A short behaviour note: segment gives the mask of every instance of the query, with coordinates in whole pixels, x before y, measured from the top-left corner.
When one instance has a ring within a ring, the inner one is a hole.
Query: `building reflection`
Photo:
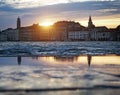
[[[70,57],[64,57],[56,56],[55,55],[54,60],[59,61],[61,61],[64,62],[62,61],[67,62],[73,62],[78,60],[78,56]]]
[[[92,56],[91,55],[87,55],[88,66],[90,67]]]
[[[21,65],[21,60],[22,60],[21,56],[18,56],[17,59],[18,65]]]
[[[35,59],[39,61],[45,63],[43,62],[50,64],[65,64],[63,65],[68,64],[88,64],[89,68],[91,63],[92,57],[91,55],[86,55],[88,56],[71,56],[67,57],[63,56],[65,57],[59,56],[49,56],[43,57],[33,58],[31,59]]]
[[[80,61],[81,56],[75,56],[71,57],[54,57],[55,62],[56,61],[65,62],[72,62],[72,63],[76,62],[80,62],[81,60]],[[92,60],[92,56],[91,55],[87,55],[87,62],[89,67],[90,67],[91,61]],[[84,63],[84,62],[83,61],[83,63]],[[85,61],[85,63],[86,63],[86,62]]]
[[[22,60],[23,60],[23,65],[25,63],[25,64],[28,63],[38,63],[36,64],[40,63],[45,64],[58,65],[56,64],[63,65],[70,65],[81,64],[85,65],[86,64],[90,67],[92,62],[93,65],[97,65],[100,64],[98,65],[105,64],[120,64],[120,56],[110,55],[92,55],[94,56],[90,55],[82,55],[78,56],[66,56],[68,57],[64,56],[42,56],[40,57],[36,56],[32,57],[28,57],[24,58],[23,56],[23,59],[22,58],[21,56],[17,56],[17,64],[20,65],[22,64]],[[29,61],[25,62],[26,60],[28,60]],[[29,59],[31,60],[29,60],[27,59]]]

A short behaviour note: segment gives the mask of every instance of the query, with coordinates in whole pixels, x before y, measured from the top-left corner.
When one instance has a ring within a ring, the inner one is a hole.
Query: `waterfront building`
[[[80,24],[80,23],[72,21],[60,21],[56,23],[55,22],[54,26],[56,30],[56,36],[57,34],[56,38],[59,38],[57,39],[63,41],[76,40],[80,38],[76,38],[76,33],[79,33],[77,32],[85,29],[85,27],[81,25]]]
[[[15,29],[9,28],[7,29],[2,31],[2,39],[3,39],[6,41],[18,41],[19,37],[19,34],[18,29]],[[5,38],[3,38],[3,37],[4,37]]]
[[[102,27],[96,27],[92,29],[90,34],[91,40],[95,40],[96,41],[100,40],[101,41],[105,41],[110,40],[111,33],[110,32],[108,28],[104,26],[100,26]]]
[[[37,24],[33,24],[32,26],[22,27],[20,27],[19,32],[19,40],[22,41],[36,41],[40,39],[40,35],[39,31],[40,31],[39,29],[39,25]]]
[[[17,21],[17,29],[19,33],[18,35],[19,37],[19,41],[35,41],[40,40],[40,35],[39,30],[40,32],[39,25],[38,24],[34,24],[31,26],[21,27],[21,20],[18,16]]]
[[[7,41],[7,36],[5,32],[0,31],[0,41]]]
[[[68,39],[71,41],[88,41],[89,39],[89,31],[71,31],[69,32],[68,33]]]
[[[116,28],[117,34],[117,41],[120,41],[120,25]]]
[[[32,33],[33,31],[28,27],[21,27],[19,31],[19,40],[22,41],[31,41],[32,39]]]
[[[117,39],[117,30],[115,29],[109,29],[110,33],[110,39],[108,40],[112,41],[116,41]]]
[[[66,41],[67,39],[67,27],[63,26],[58,26],[60,27],[55,26],[57,27],[54,27],[54,30],[50,33],[52,33],[52,40],[54,37],[54,40],[59,41]]]
[[[30,26],[22,27],[21,26],[21,20],[18,16],[17,20],[16,29],[9,28],[0,32],[0,41],[87,41],[91,40],[98,41],[105,41],[109,40],[112,41],[116,41],[116,40],[120,41],[120,25],[115,29],[108,29],[108,28],[104,26],[96,27],[95,26],[93,23],[91,16],[89,16],[88,25],[88,27],[83,27],[85,26],[80,25],[80,23],[72,21],[59,21],[55,23],[54,24],[54,25],[48,27],[40,26],[38,25],[40,24],[34,24]]]

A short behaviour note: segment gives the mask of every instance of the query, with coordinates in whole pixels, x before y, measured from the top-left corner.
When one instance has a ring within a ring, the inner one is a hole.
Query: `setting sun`
[[[43,26],[50,26],[54,24],[51,22],[43,22],[38,25]]]

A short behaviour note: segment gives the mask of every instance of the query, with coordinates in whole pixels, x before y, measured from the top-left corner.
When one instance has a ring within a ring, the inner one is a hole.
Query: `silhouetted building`
[[[117,33],[117,41],[120,41],[120,25],[119,26],[118,25],[116,29]]]
[[[18,41],[18,38],[19,34],[18,29],[15,29],[9,28],[7,29],[2,31],[1,33],[2,35],[1,34],[1,39],[5,41]]]
[[[68,33],[68,40],[71,41],[88,41],[89,39],[89,31],[71,31],[69,32]]]
[[[56,37],[57,39],[62,41],[71,40],[79,40],[81,39],[77,36],[76,38],[76,34],[80,32],[80,31],[85,29],[85,27],[81,25],[80,24],[80,23],[72,21],[58,21],[60,22],[56,22],[54,25],[54,26],[56,30],[55,29],[56,33]]]
[[[107,40],[105,41],[110,40],[111,34],[108,28],[104,26],[100,26],[102,27],[95,27],[95,28],[91,30],[90,37],[91,35],[91,40],[92,40],[99,41],[97,40],[101,41],[103,41]]]
[[[40,27],[40,32],[39,30],[40,35],[40,39],[38,40],[43,41],[47,41],[56,40],[55,37],[56,36],[55,33],[56,32],[54,28],[52,26],[46,27],[42,26],[38,26]],[[58,31],[57,30],[57,32],[58,32]]]
[[[0,41],[7,41],[7,35],[5,31],[0,31]]]
[[[93,24],[91,16],[89,16],[88,27],[85,27],[80,24],[80,23],[72,21],[59,21],[55,23],[51,26],[46,28],[47,27],[39,26],[38,24],[34,24],[31,26],[21,27],[21,20],[18,16],[17,21],[17,29],[11,29],[11,28],[4,30],[1,32],[0,33],[0,41],[19,41],[17,40],[24,41],[77,41],[82,40],[89,41],[87,40],[101,41],[108,40],[113,41],[120,40],[120,24],[117,28],[113,29],[108,29],[107,27],[103,26],[99,27],[95,27],[95,25]]]
[[[116,41],[117,39],[117,30],[115,29],[109,29],[110,33],[110,39],[108,40],[112,41]]]
[[[19,40],[22,41],[33,41],[40,40],[40,32],[39,25],[37,24],[33,24],[32,26],[22,27],[19,29]]]

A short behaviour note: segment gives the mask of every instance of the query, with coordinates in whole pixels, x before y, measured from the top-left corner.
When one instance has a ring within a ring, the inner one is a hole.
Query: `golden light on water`
[[[62,65],[69,64],[73,64],[77,63],[77,57],[60,57],[48,56],[50,57],[46,56],[48,57],[40,57],[39,56],[38,61],[48,64],[64,64]]]
[[[87,64],[88,62],[88,56],[84,56],[70,57],[57,57],[51,56],[49,57],[40,57],[39,56],[38,61],[42,62],[41,61],[44,63],[51,64],[61,64],[65,65],[70,64]],[[91,64],[94,65],[96,64],[97,65],[112,64],[116,64],[120,65],[120,56],[110,55],[106,56],[91,56]]]
[[[92,62],[90,63],[95,64],[101,64],[99,65],[106,64],[119,64],[120,66],[120,56],[93,56],[92,58]]]
[[[116,56],[113,55],[109,56],[92,56],[91,59],[91,64],[97,64],[101,65],[106,64],[120,64],[120,56]],[[88,59],[87,61],[87,56],[78,56],[78,58],[77,62],[80,63],[87,63]]]

